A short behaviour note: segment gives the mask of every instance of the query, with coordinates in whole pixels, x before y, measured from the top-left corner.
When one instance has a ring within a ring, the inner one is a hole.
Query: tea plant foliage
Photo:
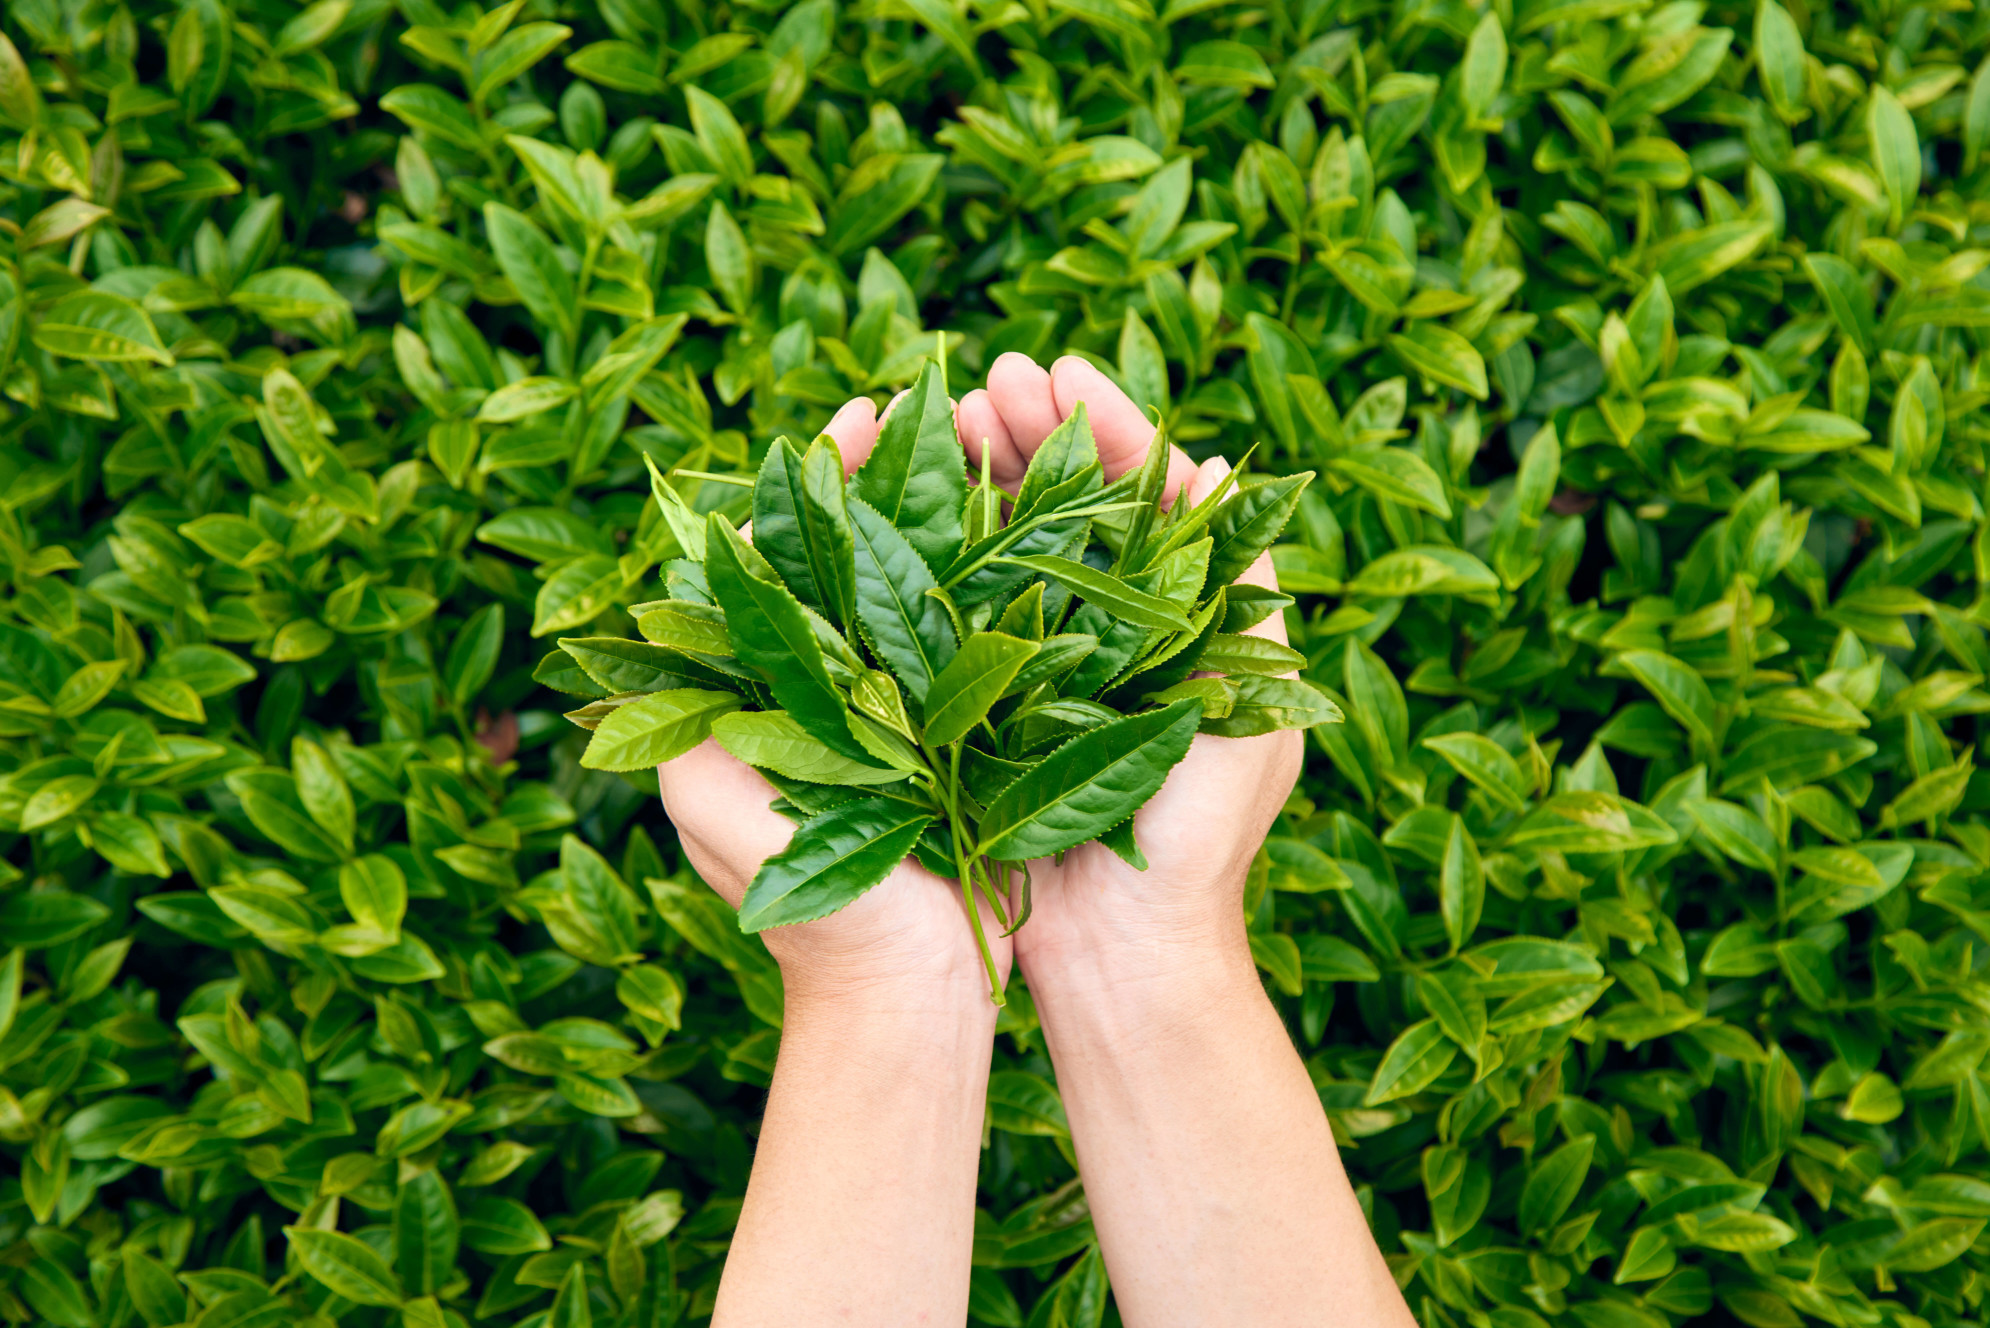
[[[1423,1323],[1465,1328],[1980,1324],[1990,1258],[1989,791],[1973,767],[1986,694],[1985,328],[1990,326],[1990,10],[1979,3],[1650,0],[866,0],[853,4],[371,0],[11,0],[0,13],[0,505],[0,1319],[30,1324],[691,1325],[709,1317],[783,1015],[779,969],[682,862],[644,766],[720,717],[659,686],[644,611],[718,661],[729,639],[668,578],[758,511],[760,476],[811,494],[810,441],[844,399],[898,393],[938,356],[957,394],[1003,352],[1087,357],[1194,454],[1245,458],[1246,495],[1314,471],[1274,552],[1304,684],[1347,717],[1311,730],[1306,772],[1251,871],[1250,945],[1312,1073],[1373,1229]],[[1009,1328],[1116,1322],[1034,1009],[1019,986],[1002,1015],[976,1230],[973,1320]],[[887,513],[904,557],[852,505],[852,558],[787,558],[777,577],[842,623],[864,614],[864,557],[928,569],[967,530]],[[941,661],[947,607],[929,596],[887,661],[922,723]],[[560,714],[600,704],[591,735]]]

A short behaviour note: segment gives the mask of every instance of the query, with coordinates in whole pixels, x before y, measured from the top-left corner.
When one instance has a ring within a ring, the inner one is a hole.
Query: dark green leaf
[[[1312,477],[1312,472],[1304,472],[1244,488],[1227,498],[1209,520],[1209,533],[1214,542],[1210,557],[1207,585],[1226,586],[1250,568],[1286,527]]]
[[[403,1298],[400,1286],[387,1262],[366,1243],[340,1231],[293,1226],[283,1229],[304,1270],[337,1295],[361,1305],[398,1306]]]
[[[867,504],[897,530],[935,573],[945,569],[961,550],[964,530],[962,522],[967,490],[965,459],[957,440],[952,409],[939,364],[928,362],[908,395],[901,399],[880,428],[876,446],[850,481],[850,496]]]
[[[1574,1202],[1589,1172],[1596,1142],[1594,1136],[1583,1135],[1570,1140],[1541,1160],[1528,1178],[1519,1198],[1518,1222],[1521,1229],[1530,1233],[1544,1230],[1556,1224]]]
[[[525,216],[506,206],[495,202],[484,205],[485,222],[497,262],[535,318],[571,334],[575,316],[575,294],[572,281],[543,232]]]
[[[909,542],[867,503],[853,499],[849,508],[854,539],[857,613],[867,639],[880,658],[895,671],[915,704],[922,704],[932,680],[952,658],[958,645],[944,606],[927,592],[938,588],[929,568]]]
[[[798,600],[762,570],[768,566],[721,515],[713,513],[708,524],[706,569],[717,601],[726,614],[728,634],[735,654],[761,674],[776,698],[803,727],[834,750],[855,761],[867,761],[867,754],[850,732],[846,708],[830,677],[819,640]]]
[[[424,1171],[402,1182],[394,1209],[396,1264],[402,1285],[416,1295],[433,1295],[454,1273],[460,1229],[456,1206],[448,1187],[434,1171]]]
[[[551,1238],[532,1211],[516,1200],[497,1196],[484,1196],[474,1201],[461,1219],[461,1238],[464,1244],[483,1254],[502,1256],[548,1250],[552,1248]]]

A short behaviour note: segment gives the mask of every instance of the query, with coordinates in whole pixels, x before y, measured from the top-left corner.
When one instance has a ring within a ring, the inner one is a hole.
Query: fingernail
[[[1221,486],[1231,473],[1232,467],[1221,455],[1210,458],[1199,467],[1189,487],[1189,500],[1192,506],[1205,500]]]

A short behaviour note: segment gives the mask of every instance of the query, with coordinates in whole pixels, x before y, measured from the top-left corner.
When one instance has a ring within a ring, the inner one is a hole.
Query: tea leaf
[[[748,889],[740,910],[740,928],[747,933],[818,919],[849,905],[885,878],[907,856],[933,815],[890,798],[871,798],[840,804],[802,823],[792,844],[764,864]]]
[[[981,820],[978,854],[1013,861],[1048,856],[1082,843],[1132,815],[1157,791],[1192,739],[1201,708],[1196,700],[1181,700],[1161,709],[1112,721],[1071,741],[1005,788]]]
[[[1037,653],[1036,644],[995,632],[983,632],[970,637],[933,681],[922,704],[926,718],[922,738],[931,747],[942,747],[962,739],[985,718],[995,701],[1007,692],[1021,667]]]

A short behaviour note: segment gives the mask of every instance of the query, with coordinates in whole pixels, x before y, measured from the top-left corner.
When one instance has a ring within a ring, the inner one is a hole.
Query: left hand
[[[763,935],[791,993],[822,992],[834,994],[901,980],[973,986],[986,1002],[986,977],[957,882],[934,875],[910,858],[850,906],[815,921],[770,929]],[[736,909],[763,862],[790,842],[795,826],[768,806],[779,795],[760,774],[711,740],[658,769],[662,799],[693,868]],[[840,409],[825,430],[839,447],[847,474],[863,462],[875,444],[880,422],[870,399],[856,398]],[[999,971],[1006,977],[1013,950],[984,904],[981,917]]]

